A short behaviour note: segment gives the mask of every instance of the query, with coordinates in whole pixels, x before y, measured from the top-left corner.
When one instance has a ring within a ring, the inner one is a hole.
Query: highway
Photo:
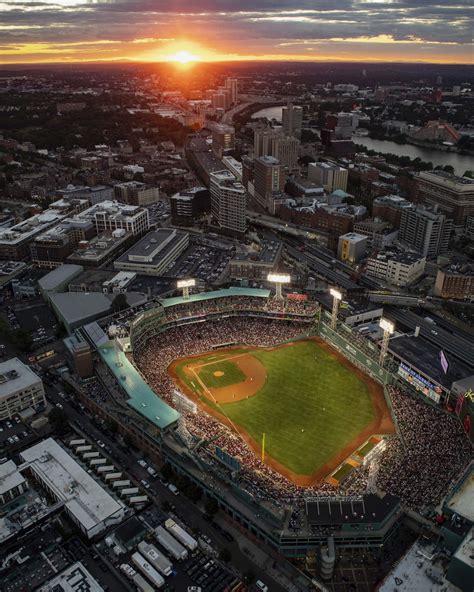
[[[468,339],[458,334],[453,334],[439,324],[425,320],[425,318],[413,312],[391,306],[384,306],[384,315],[391,320],[395,322],[398,330],[403,327],[407,330],[414,331],[417,325],[420,327],[420,335],[427,340],[444,350],[446,354],[449,354],[457,358],[472,368],[474,368],[474,339]]]

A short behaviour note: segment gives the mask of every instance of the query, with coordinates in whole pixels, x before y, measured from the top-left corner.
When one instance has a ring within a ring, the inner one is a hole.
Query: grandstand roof
[[[191,294],[187,300],[182,297],[174,297],[161,300],[160,302],[164,308],[184,304],[191,302],[195,302],[219,298],[237,296],[255,297],[268,298],[270,295],[270,290],[266,289],[232,287],[230,288],[201,293]]]
[[[118,351],[119,361],[122,366],[116,366],[116,351],[111,340],[104,346],[100,346],[98,350],[102,358],[114,375],[129,397],[127,404],[134,409],[149,421],[157,426],[161,429],[165,429],[179,419],[179,413],[163,401],[150,387],[141,376],[122,351]]]
[[[357,498],[350,497],[318,499],[306,502],[306,510],[309,524],[323,526],[347,524],[374,523],[380,523],[391,513],[396,510],[399,506],[400,501],[398,497],[388,494],[381,498],[373,493]]]

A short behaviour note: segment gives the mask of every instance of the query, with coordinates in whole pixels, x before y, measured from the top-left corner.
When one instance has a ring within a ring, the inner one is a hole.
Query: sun
[[[180,50],[174,54],[170,55],[168,59],[169,61],[174,62],[185,65],[195,61],[199,61],[199,56],[196,55],[186,50]]]

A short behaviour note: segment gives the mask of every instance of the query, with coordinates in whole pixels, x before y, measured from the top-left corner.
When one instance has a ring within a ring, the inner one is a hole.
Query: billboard
[[[440,358],[441,366],[443,370],[444,374],[448,374],[447,373],[449,367],[449,364],[445,354],[443,350],[440,350]]]
[[[426,396],[437,403],[439,403],[442,390],[441,388],[435,385],[410,367],[402,362],[398,369],[398,375],[409,383],[418,391],[420,391]]]
[[[218,460],[219,460],[229,468],[234,471],[240,471],[241,468],[240,461],[223,450],[216,445],[215,454]]]

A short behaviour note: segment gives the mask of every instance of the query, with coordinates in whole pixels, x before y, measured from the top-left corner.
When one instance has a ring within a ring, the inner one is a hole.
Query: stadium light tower
[[[182,295],[183,299],[189,299],[190,294],[189,292],[191,287],[195,287],[196,283],[195,279],[189,279],[185,280],[178,280],[177,284],[177,288],[183,290]]]
[[[288,284],[292,281],[290,275],[281,274],[275,273],[271,273],[267,275],[267,281],[274,283],[276,287],[276,291],[275,298],[278,299],[283,299],[282,288],[282,284]]]
[[[380,318],[379,325],[383,330],[383,337],[380,352],[379,362],[382,367],[387,353],[389,342],[391,336],[394,332],[395,328],[394,324],[390,321],[384,318]]]
[[[335,327],[336,329],[339,304],[342,299],[342,293],[334,288],[330,288],[330,294],[333,298],[333,303],[331,321],[331,327],[334,331]]]

